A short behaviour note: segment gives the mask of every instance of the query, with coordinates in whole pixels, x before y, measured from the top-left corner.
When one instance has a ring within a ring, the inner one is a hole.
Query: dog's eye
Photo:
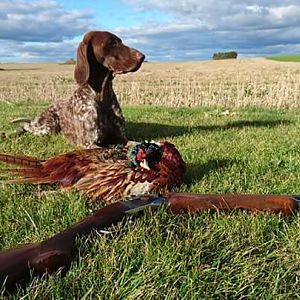
[[[118,41],[117,40],[113,40],[108,44],[112,47],[117,46],[118,45]]]

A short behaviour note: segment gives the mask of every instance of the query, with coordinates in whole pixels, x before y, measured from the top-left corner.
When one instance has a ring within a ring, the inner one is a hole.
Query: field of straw
[[[177,107],[216,106],[229,107],[241,107],[252,106],[282,108],[293,108],[300,107],[300,64],[293,62],[278,62],[261,58],[218,61],[155,63],[144,63],[142,67],[138,72],[117,77],[115,81],[115,89],[122,104],[138,104],[159,105]],[[71,93],[74,87],[73,74],[74,65],[52,64],[1,64],[0,67],[5,70],[0,71],[0,101],[44,101],[49,102],[64,98]]]

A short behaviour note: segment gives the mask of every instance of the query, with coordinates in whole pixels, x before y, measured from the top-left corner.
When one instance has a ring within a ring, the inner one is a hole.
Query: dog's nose
[[[138,51],[137,50],[136,56],[137,60],[141,62],[143,62],[145,58],[145,55],[142,53]]]

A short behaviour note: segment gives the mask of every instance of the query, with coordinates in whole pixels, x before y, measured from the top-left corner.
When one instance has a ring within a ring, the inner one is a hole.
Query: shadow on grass
[[[212,159],[203,164],[200,165],[188,164],[186,173],[184,177],[184,183],[186,184],[188,188],[194,184],[198,182],[207,174],[208,174],[213,171],[227,168],[228,167],[237,162],[235,161],[237,160],[221,159]]]
[[[153,139],[164,138],[174,136],[180,136],[187,133],[194,133],[198,131],[216,131],[220,130],[241,129],[245,127],[264,127],[271,128],[282,125],[289,125],[291,122],[288,120],[280,119],[278,120],[256,120],[252,121],[246,120],[236,121],[221,125],[209,125],[191,126],[193,127],[185,126],[178,126],[162,124],[153,123],[135,122],[126,122],[126,128],[127,134],[129,139],[135,140],[142,139]]]
[[[250,127],[270,127],[270,128],[282,125],[290,125],[291,123],[291,121],[290,120],[280,119],[278,120],[253,120],[255,121],[244,120],[232,122],[227,123],[229,124],[223,126],[225,129]]]

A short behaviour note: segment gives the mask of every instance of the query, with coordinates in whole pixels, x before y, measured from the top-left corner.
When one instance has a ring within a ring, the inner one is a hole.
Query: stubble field
[[[126,118],[126,128],[129,139],[168,139],[178,147],[187,163],[187,171],[181,191],[205,193],[255,193],[300,194],[300,64],[266,60],[261,58],[239,60],[175,63],[145,63],[138,72],[117,77],[114,84]],[[111,233],[104,235],[96,232],[89,237],[78,240],[78,249],[74,263],[66,277],[55,276],[39,279],[35,278],[26,286],[18,289],[8,296],[0,286],[0,297],[14,299],[293,299],[299,298],[300,262],[300,214],[296,213],[288,218],[271,214],[215,213],[208,212],[194,216],[172,216],[162,210],[154,214],[147,213],[139,219],[111,229]],[[87,204],[86,199],[75,193],[42,193],[43,190],[56,189],[50,187],[26,185],[0,187],[0,249],[6,249],[21,244],[40,241],[76,222],[103,204]],[[74,66],[53,64],[35,65],[1,65],[0,78],[0,131],[12,132],[15,128],[9,121],[18,117],[32,117],[52,101],[66,98],[74,88],[72,73]],[[0,141],[0,152],[18,153],[44,158],[76,148],[59,135],[36,137],[25,135]]]
[[[115,89],[122,105],[158,105],[174,107],[185,107],[208,106],[231,107],[262,106],[276,108],[294,108],[300,106],[300,65],[296,62],[278,62],[261,58],[217,61],[162,63],[144,63],[142,67],[138,72],[124,76],[118,76],[115,81]],[[31,65],[1,64],[0,68],[6,69],[0,72],[0,100],[9,101],[23,100],[28,101],[55,101],[64,98],[71,93],[74,87],[73,78],[74,65],[54,64],[35,64]]]

